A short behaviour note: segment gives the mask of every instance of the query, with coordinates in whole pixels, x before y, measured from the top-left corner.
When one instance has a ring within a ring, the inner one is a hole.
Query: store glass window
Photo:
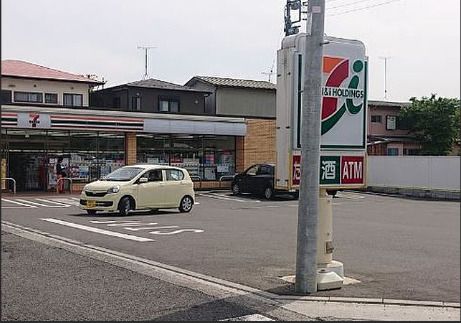
[[[221,176],[235,175],[235,138],[230,136],[212,136],[190,135],[168,135],[138,134],[137,139],[137,161],[141,163],[149,163],[175,166],[187,169],[191,176],[198,176],[203,180],[219,180]]]
[[[218,180],[223,176],[235,175],[235,137],[227,136],[204,136],[204,152],[205,156],[204,161],[204,179],[214,179]]]
[[[137,134],[137,162],[142,163],[156,164],[165,165],[169,165],[170,140],[170,136],[166,135],[142,134]]]
[[[100,132],[98,138],[98,146],[99,150],[98,152],[99,172],[99,176],[103,177],[107,175],[113,171],[125,165],[125,141],[123,133],[104,133]]]

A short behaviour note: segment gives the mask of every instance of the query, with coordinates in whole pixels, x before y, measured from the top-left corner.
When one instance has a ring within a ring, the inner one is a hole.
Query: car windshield
[[[122,167],[109,174],[102,179],[102,180],[109,181],[129,181],[131,180],[145,169],[137,167]]]

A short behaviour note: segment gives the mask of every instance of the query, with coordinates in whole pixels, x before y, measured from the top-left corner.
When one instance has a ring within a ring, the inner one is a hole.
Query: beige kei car
[[[194,204],[195,198],[193,183],[187,170],[181,168],[161,165],[137,164],[139,165],[125,166],[118,169],[101,179],[86,185],[82,191],[80,197],[80,208],[86,210],[89,215],[94,215],[99,211],[115,212],[118,211],[122,216],[128,215],[130,211],[149,209],[178,208],[180,212],[190,212]]]

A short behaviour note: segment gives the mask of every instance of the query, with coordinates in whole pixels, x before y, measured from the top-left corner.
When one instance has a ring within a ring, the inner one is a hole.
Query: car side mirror
[[[146,183],[148,182],[148,178],[142,177],[141,177],[138,182],[139,184]]]

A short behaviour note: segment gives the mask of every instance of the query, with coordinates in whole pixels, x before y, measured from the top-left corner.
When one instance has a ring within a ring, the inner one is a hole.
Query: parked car
[[[192,181],[187,170],[181,168],[161,165],[156,165],[138,164],[140,165],[125,166],[118,169],[101,179],[86,185],[82,191],[80,197],[80,205],[81,209],[86,210],[88,214],[93,215],[99,211],[118,212],[123,216],[128,215],[132,211],[143,209],[178,208],[180,212],[191,212],[195,200],[195,196]]]
[[[242,193],[250,193],[259,195],[263,195],[267,199],[272,199],[276,193],[274,189],[274,178],[275,164],[256,164],[251,166],[243,172],[236,175],[233,180],[231,186],[232,191],[234,195],[238,195]]]
[[[231,188],[234,195],[239,195],[243,193],[250,193],[264,196],[268,200],[273,198],[277,193],[288,193],[286,190],[274,190],[274,181],[275,165],[268,163],[266,164],[255,164],[251,166],[243,172],[236,175],[232,181]],[[338,190],[326,190],[329,195],[335,196]],[[299,198],[299,191],[294,192],[289,192],[295,198]]]

